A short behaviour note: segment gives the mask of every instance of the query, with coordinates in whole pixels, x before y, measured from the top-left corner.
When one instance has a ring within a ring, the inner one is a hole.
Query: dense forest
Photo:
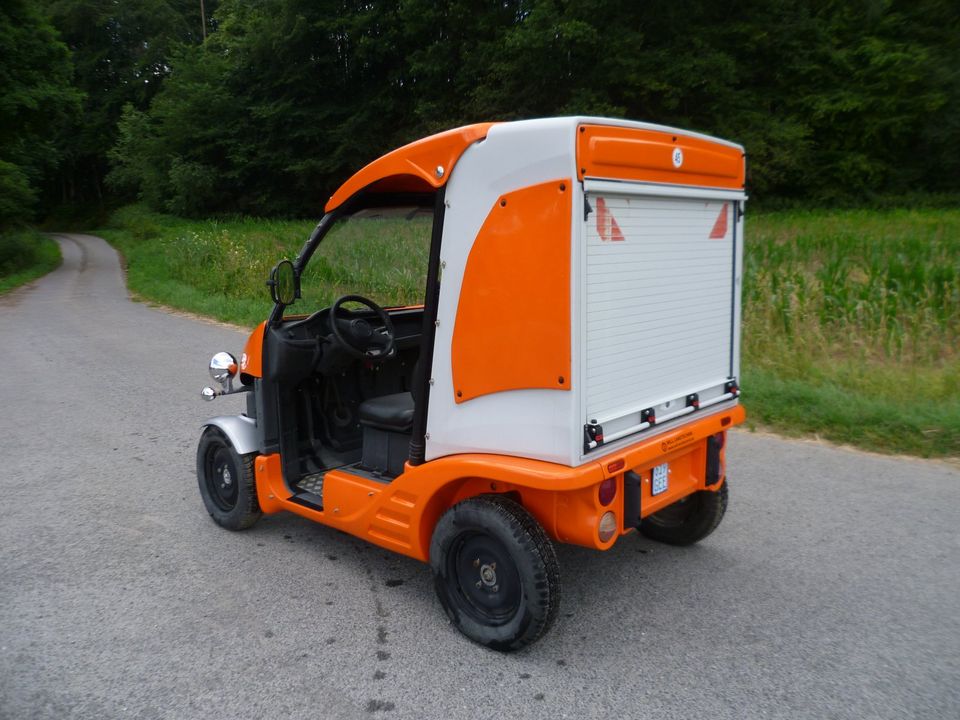
[[[156,209],[191,216],[235,213],[315,217],[329,193],[354,170],[387,150],[435,131],[471,122],[569,114],[611,115],[681,126],[738,141],[749,149],[751,194],[762,201],[858,204],[903,193],[957,193],[960,188],[960,11],[957,0],[646,0],[363,0],[5,0],[0,12],[0,227],[56,213],[87,212],[139,199]]]

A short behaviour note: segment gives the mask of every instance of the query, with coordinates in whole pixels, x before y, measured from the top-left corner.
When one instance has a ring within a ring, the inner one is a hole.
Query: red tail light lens
[[[602,506],[607,506],[612,502],[616,494],[616,478],[608,478],[599,484],[598,497],[599,501]]]
[[[612,474],[618,472],[624,468],[625,464],[625,459],[619,459],[609,463],[607,466],[607,472]]]

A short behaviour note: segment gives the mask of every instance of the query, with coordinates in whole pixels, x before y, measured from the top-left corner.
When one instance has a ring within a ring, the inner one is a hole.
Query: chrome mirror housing
[[[236,358],[227,352],[219,352],[211,358],[209,365],[209,372],[211,377],[218,383],[223,384],[230,380],[236,375],[238,367]]]

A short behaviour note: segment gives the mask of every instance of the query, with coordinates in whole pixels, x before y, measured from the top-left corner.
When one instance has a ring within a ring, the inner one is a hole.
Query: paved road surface
[[[605,555],[565,546],[558,549],[565,582],[562,615],[550,635],[525,652],[507,657],[472,645],[447,624],[436,601],[427,567],[293,516],[270,516],[246,533],[232,534],[214,526],[201,507],[193,473],[198,424],[207,414],[240,411],[236,397],[203,405],[198,396],[212,351],[242,349],[242,334],[128,302],[116,255],[103,241],[89,236],[62,235],[64,265],[32,286],[0,299],[0,448],[0,718],[654,718],[960,718],[960,472],[940,464],[885,458],[738,432],[730,441],[731,509],[719,531],[695,549],[673,549],[631,536]]]

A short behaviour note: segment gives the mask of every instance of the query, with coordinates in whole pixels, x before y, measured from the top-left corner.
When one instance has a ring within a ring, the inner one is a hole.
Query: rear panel
[[[595,118],[557,118],[495,125],[481,141],[465,149],[446,187],[441,263],[442,271],[426,436],[426,460],[462,453],[496,453],[577,466],[686,422],[688,395],[712,412],[736,401],[727,384],[737,375],[738,211],[743,199],[743,150],[734,144],[671,128]],[[587,436],[592,419],[603,425],[605,439],[589,447]],[[526,204],[525,198],[544,191],[564,202]],[[656,413],[653,424],[643,411]]]
[[[587,201],[592,208],[584,232],[586,243],[586,347],[585,388],[587,417],[605,425],[607,436],[621,430],[620,421],[640,424],[640,411],[666,403],[665,412],[684,407],[686,395],[719,393],[735,373],[732,366],[733,218],[735,204],[729,201],[635,196],[588,192]]]
[[[632,442],[658,426],[677,421],[718,404],[737,400],[739,367],[740,221],[743,199],[743,150],[721,143],[669,133],[586,126],[578,138],[578,168],[584,179],[584,205],[581,229],[581,285],[583,309],[580,332],[583,424],[583,458],[616,441]]]

